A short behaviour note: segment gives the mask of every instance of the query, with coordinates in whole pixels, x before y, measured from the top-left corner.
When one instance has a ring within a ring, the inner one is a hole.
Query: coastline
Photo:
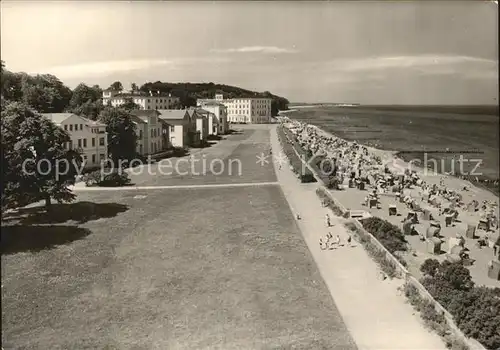
[[[480,201],[485,200],[493,201],[498,203],[499,199],[498,194],[481,186],[477,186],[476,181],[473,182],[451,175],[433,172],[406,161],[405,159],[399,156],[400,151],[380,149],[370,146],[362,145],[367,148],[370,153],[381,158],[386,165],[392,170],[400,171],[406,169],[414,170],[420,177],[425,178],[426,182],[438,185],[443,178],[444,183],[448,188],[463,192],[464,187],[470,188],[468,192]],[[307,125],[315,128],[320,133],[326,136],[340,139],[352,145],[353,141],[349,141],[342,138],[329,131],[323,129],[316,125],[307,123]],[[298,119],[287,117],[292,120],[299,121]]]
[[[442,171],[439,165],[441,161],[438,161],[438,169],[430,170],[426,169],[422,166],[418,166],[412,162],[411,168],[420,174],[432,172],[435,178],[452,178],[462,181],[462,189],[464,186],[473,187],[477,190],[485,191],[494,196],[495,200],[500,199],[500,179],[493,176],[483,175],[477,176],[466,176],[462,177]],[[368,148],[370,152],[388,160],[393,159],[398,165],[407,168],[411,161],[417,161],[423,162],[423,153],[415,151],[410,153],[398,150],[385,148],[377,148],[361,141],[356,142]],[[350,143],[354,141],[346,139],[331,130],[328,131],[323,129],[319,125],[311,124],[311,120],[305,121],[294,117],[292,112],[299,111],[299,109],[293,109],[294,110],[280,111],[279,115],[295,120],[304,122],[316,128],[326,135],[330,137],[338,138]],[[296,108],[297,106],[292,107]]]

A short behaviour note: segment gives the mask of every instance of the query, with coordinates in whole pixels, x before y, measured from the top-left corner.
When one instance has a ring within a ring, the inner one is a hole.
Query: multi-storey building
[[[131,100],[145,110],[166,109],[172,109],[180,106],[180,99],[170,94],[162,94],[158,91],[154,94],[153,92],[145,93],[137,91],[131,91],[125,93],[109,89],[103,91],[103,104],[105,105],[109,103],[115,107],[125,104],[127,100]]]
[[[196,126],[196,119],[191,117],[190,116],[187,110],[157,110],[160,114],[159,117],[165,122],[171,125],[170,130],[170,144],[175,147],[187,147],[197,142],[196,137],[197,133]]]
[[[190,108],[189,110],[188,108],[188,113],[191,119],[195,121],[196,125],[196,130],[199,135],[197,138],[202,143],[206,142],[209,134],[209,118],[204,113],[200,113],[197,109]]]
[[[214,99],[197,99],[197,106],[203,106],[212,103],[219,103],[227,107],[227,121],[233,123],[269,123],[272,116],[271,108],[272,98],[244,98],[224,99],[222,94],[217,94]]]
[[[218,102],[210,101],[208,102],[201,102],[200,107],[205,110],[213,114],[209,120],[209,133],[214,135],[221,134],[226,134],[229,129],[228,121],[227,108],[224,104]]]
[[[158,153],[164,149],[163,140],[163,126],[160,121],[159,118],[160,113],[156,110],[131,110],[132,120],[136,125],[137,146],[136,150],[138,154],[145,155]]]
[[[42,115],[50,120],[68,133],[71,139],[66,146],[69,149],[78,149],[82,154],[83,161],[85,167],[96,167],[108,158],[108,144],[106,128],[105,124],[82,117],[72,113],[46,113]]]

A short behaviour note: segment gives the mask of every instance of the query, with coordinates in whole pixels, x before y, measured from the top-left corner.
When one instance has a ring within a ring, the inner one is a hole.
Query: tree
[[[11,101],[21,101],[22,97],[22,86],[21,82],[22,82],[23,73],[14,73],[7,70],[3,69],[1,76],[1,94],[6,100]]]
[[[117,91],[123,91],[123,86],[121,82],[120,81],[116,81],[110,85],[110,89]]]
[[[30,107],[41,113],[59,113],[64,111],[68,106],[73,92],[67,87],[55,76],[48,74],[34,76],[24,75],[23,74],[21,83],[22,99],[23,102]]]
[[[128,111],[122,108],[105,107],[99,116],[99,120],[107,125],[106,130],[108,134],[108,153],[113,161],[113,165],[117,166],[119,160],[129,160],[133,159],[136,153],[136,145],[137,137],[135,131],[135,126]]]
[[[72,96],[69,105],[70,108],[76,108],[88,102],[95,102],[100,100],[102,96],[102,91],[97,84],[92,87],[90,87],[83,83],[80,83],[73,91]]]
[[[92,120],[97,120],[104,107],[102,100],[92,101],[88,100],[87,102],[83,103],[83,104],[73,108],[69,108],[68,111],[78,115],[81,116],[85,117]]]
[[[134,92],[138,91],[138,87],[136,83],[132,83],[131,86],[131,90]]]
[[[50,210],[51,199],[55,199],[59,203],[71,201],[76,197],[67,186],[75,184],[75,178],[81,166],[82,160],[78,151],[66,149],[66,144],[71,140],[68,134],[49,120],[29,108],[25,104],[14,102],[4,108],[1,120],[2,142],[2,168],[7,171],[2,181],[2,208],[24,205],[34,201],[45,200],[47,210]]]

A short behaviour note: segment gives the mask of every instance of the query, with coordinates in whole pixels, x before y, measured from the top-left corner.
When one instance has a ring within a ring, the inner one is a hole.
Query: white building
[[[152,91],[149,94],[141,92],[128,92],[124,93],[109,89],[103,90],[103,104],[106,105],[109,103],[115,107],[125,104],[127,100],[131,100],[145,110],[166,109],[172,109],[180,105],[180,99],[170,94],[162,94],[158,91],[154,95]]]
[[[187,147],[191,145],[196,142],[195,135],[197,135],[196,124],[196,119],[191,117],[190,116],[187,110],[159,110],[160,115],[159,116],[163,121],[171,125],[169,133],[170,140],[170,144],[174,147]]]
[[[207,141],[207,138],[209,134],[209,119],[207,115],[210,112],[207,112],[207,114],[202,113],[197,109],[196,109],[191,108],[187,110],[190,118],[192,119],[190,120],[195,120],[196,126],[196,131],[200,135],[196,137],[199,139],[200,143],[203,143]]]
[[[46,113],[42,115],[67,132],[72,140],[67,145],[67,149],[76,149],[81,151],[85,167],[95,167],[100,166],[101,162],[108,158],[108,142],[107,138],[106,125],[102,123],[90,120],[72,113]]]
[[[211,101],[207,102],[201,102],[200,107],[205,110],[213,114],[213,115],[209,120],[209,134],[215,134],[213,135],[222,134],[226,134],[229,130],[227,108],[224,104],[218,102]]]
[[[136,126],[136,131],[137,141],[136,150],[138,154],[143,155],[154,154],[160,152],[165,148],[163,144],[163,132],[162,130],[163,126],[160,121],[159,118],[160,113],[155,110],[131,110],[132,120]]]
[[[233,123],[269,123],[272,116],[271,108],[272,98],[244,98],[224,99],[222,94],[217,94],[214,99],[197,99],[197,106],[204,106],[210,103],[220,103],[227,107],[227,121]]]

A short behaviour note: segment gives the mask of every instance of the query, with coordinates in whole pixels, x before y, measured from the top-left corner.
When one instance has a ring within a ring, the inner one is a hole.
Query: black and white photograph
[[[0,4],[1,110],[1,350],[241,350],[290,349],[313,350],[500,350],[500,141],[498,45],[498,1],[400,1],[94,1],[2,0]]]

